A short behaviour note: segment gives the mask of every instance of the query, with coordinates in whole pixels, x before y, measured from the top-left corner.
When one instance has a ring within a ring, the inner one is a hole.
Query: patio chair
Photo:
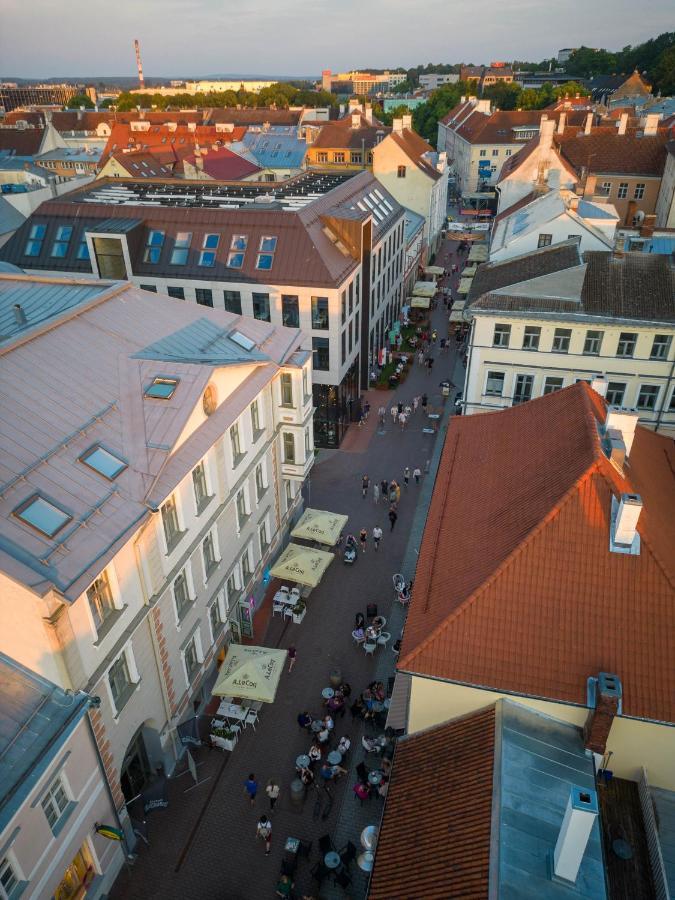
[[[283,617],[285,609],[285,604],[277,602],[273,602],[272,613],[273,617],[277,612]]]
[[[353,632],[352,635],[354,641],[356,645],[360,645],[365,643],[365,634],[361,637],[359,637],[355,636]]]
[[[291,589],[290,593],[290,597],[296,600],[300,599],[301,595],[301,592],[299,588],[295,587]]]
[[[334,846],[331,838],[329,834],[326,834],[319,838],[318,843],[319,849],[322,856],[325,856],[329,852],[334,851]]]
[[[377,644],[380,646],[386,646],[391,638],[391,633],[387,632],[381,632],[377,639]]]
[[[279,588],[280,592],[285,594],[288,595],[289,593],[289,587],[285,585],[284,585]]]
[[[377,648],[377,643],[368,641],[363,644],[363,648],[366,655],[374,655],[375,651]]]
[[[405,578],[402,574],[398,573],[393,575],[392,579],[394,591],[398,594],[405,588],[406,584]]]
[[[289,605],[285,605],[284,612],[284,617],[289,617],[289,618],[293,616],[293,607]]]
[[[257,710],[249,709],[243,723],[245,727],[252,726],[254,731],[256,730],[256,724],[258,719],[258,715]]]

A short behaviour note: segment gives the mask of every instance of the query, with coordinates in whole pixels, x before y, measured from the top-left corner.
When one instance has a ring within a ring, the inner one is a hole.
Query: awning
[[[315,588],[319,583],[325,571],[334,558],[334,554],[324,551],[295,544],[289,543],[269,572],[273,577]]]
[[[458,289],[458,294],[468,294],[470,289],[473,278],[474,277],[464,277],[460,279],[460,283]]]
[[[473,277],[476,273],[478,267],[474,264],[465,267],[461,274],[461,278],[468,277]]]
[[[472,246],[469,253],[468,260],[470,262],[482,262],[488,260],[488,247],[484,244],[478,244]]]
[[[291,532],[292,537],[308,540],[313,540],[329,546],[335,545],[348,520],[348,516],[315,509],[307,508],[304,512],[297,524]]]
[[[461,198],[464,200],[486,200],[484,201],[493,200],[496,196],[496,192],[468,192],[466,193],[462,193]]]
[[[441,267],[431,265],[433,266],[428,266],[423,269],[424,273],[428,275],[440,276],[444,274],[444,269]]]
[[[423,309],[429,309],[430,305],[430,298],[428,297],[412,296],[410,304],[412,308]]]
[[[464,321],[463,312],[466,305],[466,301],[455,301],[452,305],[451,312],[449,318],[449,322],[453,324],[456,323],[461,323]]]
[[[278,685],[287,654],[286,650],[231,644],[228,648],[226,657],[220,669],[218,679],[211,693],[221,696],[230,696],[269,703],[274,701]]]
[[[413,296],[433,297],[437,290],[435,282],[423,281],[417,281],[414,286],[413,291]]]

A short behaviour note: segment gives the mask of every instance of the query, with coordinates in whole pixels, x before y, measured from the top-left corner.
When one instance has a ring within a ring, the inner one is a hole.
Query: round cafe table
[[[305,754],[300,754],[296,759],[296,767],[301,768],[305,768],[309,767],[310,763],[310,757]]]
[[[333,698],[335,693],[334,689],[331,687],[327,687],[322,690],[322,697],[327,700]]]
[[[362,846],[367,850],[373,850],[377,842],[378,830],[377,826],[373,825],[370,825],[363,829],[360,839]]]
[[[333,750],[328,754],[327,758],[327,762],[332,765],[339,765],[342,761],[342,754],[337,750]]]
[[[371,872],[373,868],[374,860],[374,853],[371,851],[365,851],[359,855],[357,859],[357,863],[360,869],[366,872]]]
[[[371,785],[376,786],[380,784],[382,780],[383,776],[382,772],[378,770],[372,770],[368,775],[368,780]]]
[[[323,722],[320,720],[314,720],[311,725],[311,731],[315,733],[320,732],[323,728]]]
[[[337,869],[339,866],[341,861],[338,853],[334,851],[330,851],[324,855],[324,863],[328,869]]]

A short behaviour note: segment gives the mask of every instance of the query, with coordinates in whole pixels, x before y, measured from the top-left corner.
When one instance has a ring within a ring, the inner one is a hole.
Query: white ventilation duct
[[[626,449],[626,455],[630,456],[633,441],[638,420],[638,413],[634,411],[617,407],[609,407],[604,426],[605,434],[610,430],[616,430],[620,432]]]
[[[594,823],[598,815],[598,804],[597,795],[594,790],[572,786],[560,832],[555,847],[553,859],[553,868],[555,876],[568,882],[575,883]]]
[[[622,494],[615,523],[614,542],[624,546],[631,546],[635,538],[637,530],[637,525],[643,506],[642,500],[640,496],[636,494]]]

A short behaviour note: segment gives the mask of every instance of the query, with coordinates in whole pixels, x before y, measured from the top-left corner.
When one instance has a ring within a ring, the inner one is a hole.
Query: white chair
[[[285,609],[285,604],[278,602],[273,602],[272,613],[273,617],[277,613],[283,616]]]
[[[289,587],[285,585],[284,585],[279,588],[280,592],[285,594],[288,595],[289,593]]]
[[[229,729],[237,735],[237,738],[241,732],[241,725],[239,724],[230,724]]]
[[[377,644],[381,646],[386,646],[391,638],[391,633],[385,632],[381,632],[377,639]]]
[[[289,605],[285,605],[284,610],[284,616],[287,617],[292,617],[293,615],[293,606]]]
[[[365,635],[361,637],[357,637],[352,631],[352,635],[354,642],[358,645],[360,645],[365,643]]]
[[[250,724],[253,728],[255,732],[256,729],[256,723],[258,718],[258,714],[256,710],[250,709],[249,710],[243,723],[246,728]]]
[[[363,648],[366,655],[374,655],[375,651],[377,647],[377,643],[368,641],[363,644]]]
[[[301,592],[299,588],[295,587],[291,589],[290,593],[290,597],[295,600],[297,601],[301,596]]]

